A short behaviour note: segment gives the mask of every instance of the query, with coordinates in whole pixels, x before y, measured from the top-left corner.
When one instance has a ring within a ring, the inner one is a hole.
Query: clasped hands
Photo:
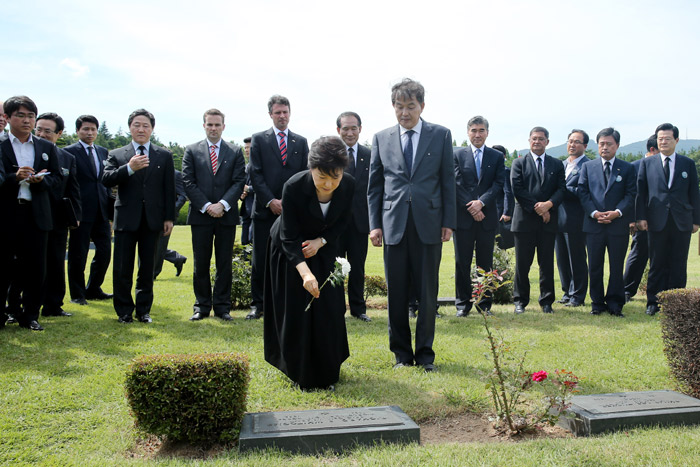
[[[210,215],[210,216],[215,218],[219,218],[223,216],[225,212],[225,209],[222,203],[218,202],[219,203],[213,203],[208,206],[207,207],[205,212]]]
[[[485,217],[482,211],[483,203],[479,200],[472,200],[466,204],[468,211],[476,222],[481,222]]]
[[[542,217],[544,223],[546,224],[550,222],[551,216],[549,211],[553,207],[553,203],[550,201],[543,202],[539,202],[535,203],[534,208],[536,213]]]
[[[592,216],[596,219],[598,223],[603,224],[609,224],[616,218],[620,217],[620,213],[617,211],[607,211],[605,212],[597,212]]]

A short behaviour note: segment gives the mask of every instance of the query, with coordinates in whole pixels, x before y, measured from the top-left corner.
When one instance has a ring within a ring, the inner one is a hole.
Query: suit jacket
[[[33,166],[36,173],[44,169],[51,173],[43,177],[41,182],[29,185],[32,197],[31,207],[35,223],[40,231],[49,231],[53,229],[53,219],[51,207],[50,195],[62,181],[62,176],[59,164],[58,149],[52,142],[33,136],[35,155]],[[0,179],[3,183],[0,187],[0,217],[8,223],[17,217],[19,184],[16,178],[17,166],[19,165],[9,137],[0,143]]]
[[[77,178],[76,170],[76,162],[75,158],[71,153],[59,148],[58,150],[59,162],[62,178],[61,182],[57,184],[55,188],[51,193],[51,198],[52,210],[54,214],[54,229],[65,229],[69,227],[66,215],[66,207],[63,200],[68,199],[71,204],[77,221],[82,220],[82,214],[80,188]]]
[[[512,221],[512,232],[530,232],[535,231],[544,225],[544,230],[550,232],[556,232],[558,225],[558,207],[563,200],[566,189],[565,184],[564,168],[561,161],[545,154],[544,166],[545,180],[541,184],[532,155],[528,153],[527,155],[514,160],[511,169],[511,183],[515,200],[515,206]],[[553,207],[550,211],[550,222],[546,224],[543,223],[542,217],[537,214],[534,207],[537,202],[544,202],[549,200],[553,203]]]
[[[388,245],[397,245],[401,240],[406,230],[409,208],[412,210],[419,238],[425,244],[441,243],[441,227],[456,229],[456,194],[451,131],[444,127],[423,121],[422,128],[411,173],[408,173],[403,156],[400,135],[400,128],[398,124],[375,134],[373,141],[368,186],[368,199],[370,222],[370,229],[383,229],[384,242]]]
[[[635,171],[631,164],[616,158],[611,168],[611,175],[606,185],[604,178],[603,165],[600,157],[583,165],[578,182],[578,193],[585,216],[583,222],[583,231],[591,234],[607,232],[616,235],[629,235],[629,224],[634,218],[634,202],[636,194],[635,179]],[[622,211],[622,216],[615,219],[609,224],[600,224],[590,215],[595,211],[603,212],[618,210]]]
[[[562,203],[558,206],[558,228],[559,232],[570,232],[574,233],[578,232],[582,232],[584,216],[585,216],[578,193],[578,186],[581,170],[584,164],[588,163],[591,160],[584,156],[576,164],[576,166],[565,179],[565,183],[566,189]],[[569,164],[567,160],[562,161],[565,171]]]
[[[365,233],[369,233],[369,219],[367,199],[367,190],[369,174],[369,168],[371,153],[370,149],[358,143],[357,155],[355,155],[356,163],[355,172],[353,176],[355,180],[355,192],[352,203],[352,213],[353,223],[358,232]]]
[[[92,164],[87,155],[87,153],[81,143],[79,142],[63,148],[75,157],[77,178],[80,189],[82,204],[82,211],[83,221],[88,222],[93,222],[97,219],[102,219],[107,220],[110,216],[109,210],[110,206],[109,200],[110,192],[101,182],[104,171],[104,164],[108,155],[108,149],[97,145],[94,145],[100,164],[99,171],[99,175],[96,174]]]
[[[505,173],[504,180],[503,191],[502,196],[497,199],[497,206],[499,220],[501,215],[512,217],[514,208],[514,199],[510,179],[510,170],[509,166],[504,168]]]
[[[647,221],[649,230],[654,232],[664,230],[670,212],[679,231],[692,231],[693,225],[700,225],[700,195],[698,187],[698,176],[695,164],[690,158],[677,154],[673,175],[672,186],[668,188],[664,175],[662,158],[659,154],[641,159],[637,183],[638,195],[636,205],[636,219]]]
[[[145,208],[148,228],[153,231],[162,231],[165,220],[175,221],[175,206],[173,201],[175,197],[175,179],[172,155],[168,150],[151,143],[149,151],[149,166],[129,175],[127,166],[129,161],[135,154],[134,146],[130,143],[125,146],[111,151],[105,165],[102,181],[106,187],[117,187],[117,198],[115,204],[114,227],[115,231],[137,231],[140,227],[143,209]]]
[[[486,216],[480,223],[484,230],[495,230],[499,219],[498,215],[497,200],[503,197],[503,188],[505,177],[505,170],[503,153],[483,145],[482,150],[481,177],[477,177],[475,161],[471,146],[456,148],[454,152],[454,165],[456,185],[457,211],[457,229],[470,229],[475,222],[472,216],[468,211],[466,204],[471,201],[477,199],[484,203],[482,212]]]
[[[202,225],[218,223],[229,226],[236,226],[239,222],[238,203],[245,181],[245,162],[242,149],[221,140],[218,161],[218,168],[216,174],[213,172],[207,139],[186,147],[182,166],[185,189],[190,200],[187,222],[190,225]],[[220,218],[213,218],[209,214],[200,212],[206,203],[216,203],[222,200],[226,201],[231,208]]]
[[[287,162],[285,166],[282,163],[280,150],[273,127],[263,132],[257,133],[252,136],[250,155],[250,178],[255,191],[255,202],[253,207],[252,218],[257,219],[272,219],[276,217],[267,206],[272,199],[281,199],[284,184],[292,175],[307,168],[308,156],[308,144],[306,138],[289,130],[287,140]]]
[[[175,169],[175,193],[176,197],[175,204],[175,216],[177,217],[181,209],[184,205],[187,200],[188,200],[185,189],[182,172]]]
[[[320,251],[327,255],[331,250],[337,251],[337,240],[346,229],[350,221],[350,217],[347,213],[355,191],[355,183],[353,177],[349,175],[344,176],[334,192],[326,217],[322,213],[311,174],[308,170],[294,175],[284,185],[282,201],[283,205],[283,213],[273,225],[270,235],[271,243],[282,248],[290,264],[295,266],[305,261],[302,249],[302,241],[322,237],[328,242]],[[338,254],[333,251],[332,256]]]

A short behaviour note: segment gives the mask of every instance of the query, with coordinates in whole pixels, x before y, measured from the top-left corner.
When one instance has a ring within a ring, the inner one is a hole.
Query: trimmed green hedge
[[[672,373],[678,382],[681,392],[700,399],[700,289],[694,289],[679,289],[662,292],[659,296],[659,302],[661,306],[660,320],[665,352]]]
[[[246,407],[246,401],[250,377],[248,358],[245,354],[226,353],[188,355],[146,355],[135,358],[126,375],[126,393],[137,429],[145,433],[167,438],[174,441],[184,441],[195,443],[231,442],[237,440]]]

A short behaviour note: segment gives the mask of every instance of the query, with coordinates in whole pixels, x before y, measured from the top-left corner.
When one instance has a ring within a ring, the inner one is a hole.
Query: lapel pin
[[[621,182],[622,180],[622,178],[619,174],[616,178],[616,182]]]
[[[688,177],[688,173],[685,171],[683,171],[681,175],[682,175],[683,178],[687,178]]]
[[[44,161],[48,161],[49,157],[46,153],[44,153],[42,154],[42,158]]]

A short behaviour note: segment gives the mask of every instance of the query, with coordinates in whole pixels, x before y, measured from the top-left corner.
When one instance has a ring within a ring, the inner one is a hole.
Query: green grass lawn
[[[75,314],[70,318],[42,318],[46,331],[33,333],[13,325],[0,332],[0,465],[137,465],[149,463],[168,465],[320,465],[562,465],[591,466],[610,465],[696,465],[700,456],[700,428],[638,429],[605,436],[569,439],[546,439],[517,443],[419,445],[363,448],[342,455],[300,456],[274,452],[241,455],[233,449],[206,461],[163,457],[142,459],[123,387],[125,371],[134,356],[156,353],[245,352],[250,358],[252,377],[248,402],[249,412],[382,405],[398,405],[418,422],[461,412],[487,410],[489,401],[480,375],[489,369],[482,325],[477,315],[464,319],[454,317],[454,308],[442,308],[448,316],[437,321],[435,347],[439,372],[428,375],[414,368],[392,371],[393,357],[388,348],[386,310],[370,310],[371,323],[347,320],[351,357],[344,363],[335,393],[307,393],[294,389],[287,378],[263,360],[262,321],[244,321],[247,310],[233,311],[234,323],[226,323],[214,318],[195,323],[187,321],[192,312],[192,260],[189,227],[177,226],[170,245],[190,258],[179,278],[168,262],[155,285],[154,324],[119,325],[110,302],[92,302],[88,307],[66,304],[65,309]],[[565,368],[584,378],[580,386],[583,394],[675,388],[662,349],[658,318],[644,315],[645,301],[640,295],[624,309],[627,319],[588,315],[588,309],[571,310],[555,305],[555,315],[543,315],[536,305],[537,267],[532,267],[533,304],[524,315],[514,316],[511,305],[495,306],[495,324],[518,349],[528,351],[529,370]],[[439,295],[453,297],[454,263],[451,242],[444,247]],[[694,235],[690,255],[689,286],[700,286],[697,239]],[[368,274],[383,274],[381,249],[369,247]]]

